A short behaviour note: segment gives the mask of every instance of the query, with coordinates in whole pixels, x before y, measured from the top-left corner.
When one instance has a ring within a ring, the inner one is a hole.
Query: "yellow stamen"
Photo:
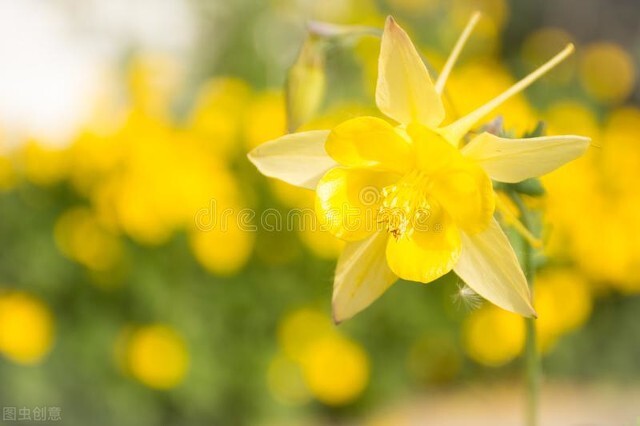
[[[462,33],[457,41],[453,50],[449,56],[435,84],[435,89],[438,94],[442,94],[444,87],[453,67],[455,64],[463,48],[471,33],[475,27],[481,16],[481,12],[475,12],[471,17]]]
[[[380,220],[386,227],[388,232],[392,234],[397,241],[404,236],[411,236],[414,231],[414,226],[421,223],[420,221],[428,220],[431,215],[431,211],[432,207],[425,193],[428,181],[428,177],[424,174],[418,171],[413,171],[406,176],[399,182],[393,185],[383,188],[382,192],[384,200],[379,212],[378,216]]]
[[[546,63],[515,84],[498,96],[487,103],[439,131],[444,137],[452,143],[457,145],[460,140],[475,124],[492,111],[513,96],[526,88],[570,55],[574,50],[574,44],[568,44],[563,50]]]

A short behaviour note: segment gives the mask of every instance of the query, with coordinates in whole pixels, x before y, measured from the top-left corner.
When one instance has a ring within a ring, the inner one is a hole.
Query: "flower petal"
[[[579,157],[585,152],[591,142],[589,138],[577,136],[557,136],[516,139],[501,138],[489,133],[483,133],[475,138],[462,149],[463,155],[476,161],[489,175],[492,179],[503,182],[518,182],[528,178],[541,176],[552,171],[566,163]]]
[[[397,180],[399,176],[393,173],[363,169],[336,167],[325,174],[319,182],[316,191],[316,211],[322,227],[337,237],[349,241],[357,241],[363,239],[372,234],[382,226],[378,223],[377,214],[383,200],[382,189]]]
[[[382,230],[362,241],[349,243],[345,247],[338,261],[334,283],[333,296],[333,316],[336,323],[350,318],[367,307],[378,298],[397,280],[397,276],[388,268],[385,256],[385,245],[389,235]]]
[[[402,235],[397,239],[389,238],[386,251],[387,261],[392,271],[402,279],[426,283],[430,282],[442,276],[450,271],[458,259],[460,252],[460,232],[453,222],[441,209],[440,213],[434,214],[416,227],[411,235]]]
[[[403,173],[411,166],[413,158],[411,154],[411,144],[396,132],[393,126],[381,119],[373,117],[361,117],[348,120],[335,127],[330,133],[325,146],[327,153],[340,164],[352,167],[369,167]]]
[[[473,290],[484,298],[502,308],[528,317],[537,316],[532,306],[530,293],[526,279],[519,264],[515,253],[506,236],[495,219],[492,220],[488,229],[480,233],[473,235],[462,233],[462,251],[454,270],[459,277]]]
[[[439,95],[436,91],[426,68],[419,54],[404,30],[398,26],[392,17],[388,16],[382,38],[378,69],[378,76],[376,92],[376,103],[381,112],[393,119],[403,124],[417,122],[434,128],[444,120],[445,111]]]
[[[462,159],[444,172],[434,175],[431,180],[432,184],[430,193],[442,206],[452,218],[458,227],[469,233],[479,232],[487,228],[495,210],[495,197],[492,182],[483,169],[471,161]]]
[[[412,124],[407,127],[407,131],[413,141],[415,147],[417,167],[430,175],[429,184],[427,191],[445,210],[452,218],[457,225],[467,232],[477,232],[487,227],[489,222],[493,215],[495,204],[493,187],[491,181],[483,169],[473,161],[462,156],[461,152],[432,130],[420,125]]]
[[[319,180],[327,171],[336,165],[335,161],[326,153],[324,145],[329,133],[328,129],[311,131],[289,134],[274,140],[265,143],[252,150],[248,155],[249,160],[257,167],[260,172],[266,176],[276,178],[296,186],[314,190]]]

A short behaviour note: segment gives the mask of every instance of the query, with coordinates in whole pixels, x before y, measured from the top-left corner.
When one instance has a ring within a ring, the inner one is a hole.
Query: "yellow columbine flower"
[[[361,117],[348,120],[331,130],[294,133],[263,144],[249,153],[249,158],[264,175],[278,178],[294,185],[316,190],[316,210],[324,226],[336,236],[348,242],[338,262],[333,291],[334,318],[338,322],[351,317],[371,304],[399,278],[426,283],[435,280],[453,269],[475,292],[502,308],[527,316],[535,316],[527,283],[510,243],[493,216],[495,205],[491,179],[503,182],[516,182],[547,173],[581,155],[589,145],[589,139],[577,136],[559,136],[522,139],[505,139],[486,132],[473,136],[468,144],[461,146],[462,138],[484,117],[512,96],[521,91],[573,52],[572,44],[544,65],[488,103],[445,127],[440,127],[446,115],[441,97],[446,80],[466,40],[480,17],[475,14],[462,34],[435,84],[407,34],[389,16],[382,36],[376,93],[376,103],[381,112],[399,124],[395,126],[379,118]]]

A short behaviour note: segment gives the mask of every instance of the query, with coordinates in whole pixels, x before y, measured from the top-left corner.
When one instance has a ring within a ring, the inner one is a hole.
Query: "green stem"
[[[541,362],[539,353],[537,347],[536,323],[534,318],[525,318],[526,330],[526,369],[527,393],[526,426],[537,426],[539,422],[538,418],[541,368]],[[533,250],[528,243],[525,242],[525,270],[530,290],[533,295],[533,288],[535,271],[533,263]]]
[[[526,365],[525,369],[527,389],[526,426],[537,426],[539,423],[539,406],[540,380],[542,371],[540,355],[538,351],[536,337],[536,323],[534,318],[525,318],[526,327],[525,358]],[[523,253],[522,266],[532,295],[533,297],[535,269],[534,258],[535,251],[526,240],[523,239]],[[524,226],[530,231],[532,230],[531,219],[529,215],[529,211],[518,193],[513,192],[509,194],[521,213],[521,220]]]

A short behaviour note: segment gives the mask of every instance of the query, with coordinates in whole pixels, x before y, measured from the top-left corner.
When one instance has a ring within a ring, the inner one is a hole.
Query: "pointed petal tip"
[[[392,15],[388,15],[385,21],[385,26],[384,30],[387,32],[400,32],[404,33],[405,32]]]
[[[332,318],[334,325],[338,326],[344,321],[349,318],[340,317],[340,316],[337,312],[336,308],[335,303],[332,303]]]
[[[246,156],[250,163],[255,167],[262,173],[263,173],[262,168],[260,163],[261,157],[260,151],[260,147],[256,147],[247,153]]]
[[[256,165],[255,160],[256,156],[255,151],[255,149],[252,150],[246,154],[247,159],[255,166]]]
[[[512,304],[508,305],[496,304],[500,308],[518,315],[524,318],[529,318],[538,319],[538,315],[536,310],[533,307],[530,300],[524,299],[518,305]]]
[[[523,313],[521,313],[524,317],[529,318],[537,319],[538,317],[537,311],[534,309],[532,304],[530,300],[527,300],[526,305],[527,303],[527,311]]]

